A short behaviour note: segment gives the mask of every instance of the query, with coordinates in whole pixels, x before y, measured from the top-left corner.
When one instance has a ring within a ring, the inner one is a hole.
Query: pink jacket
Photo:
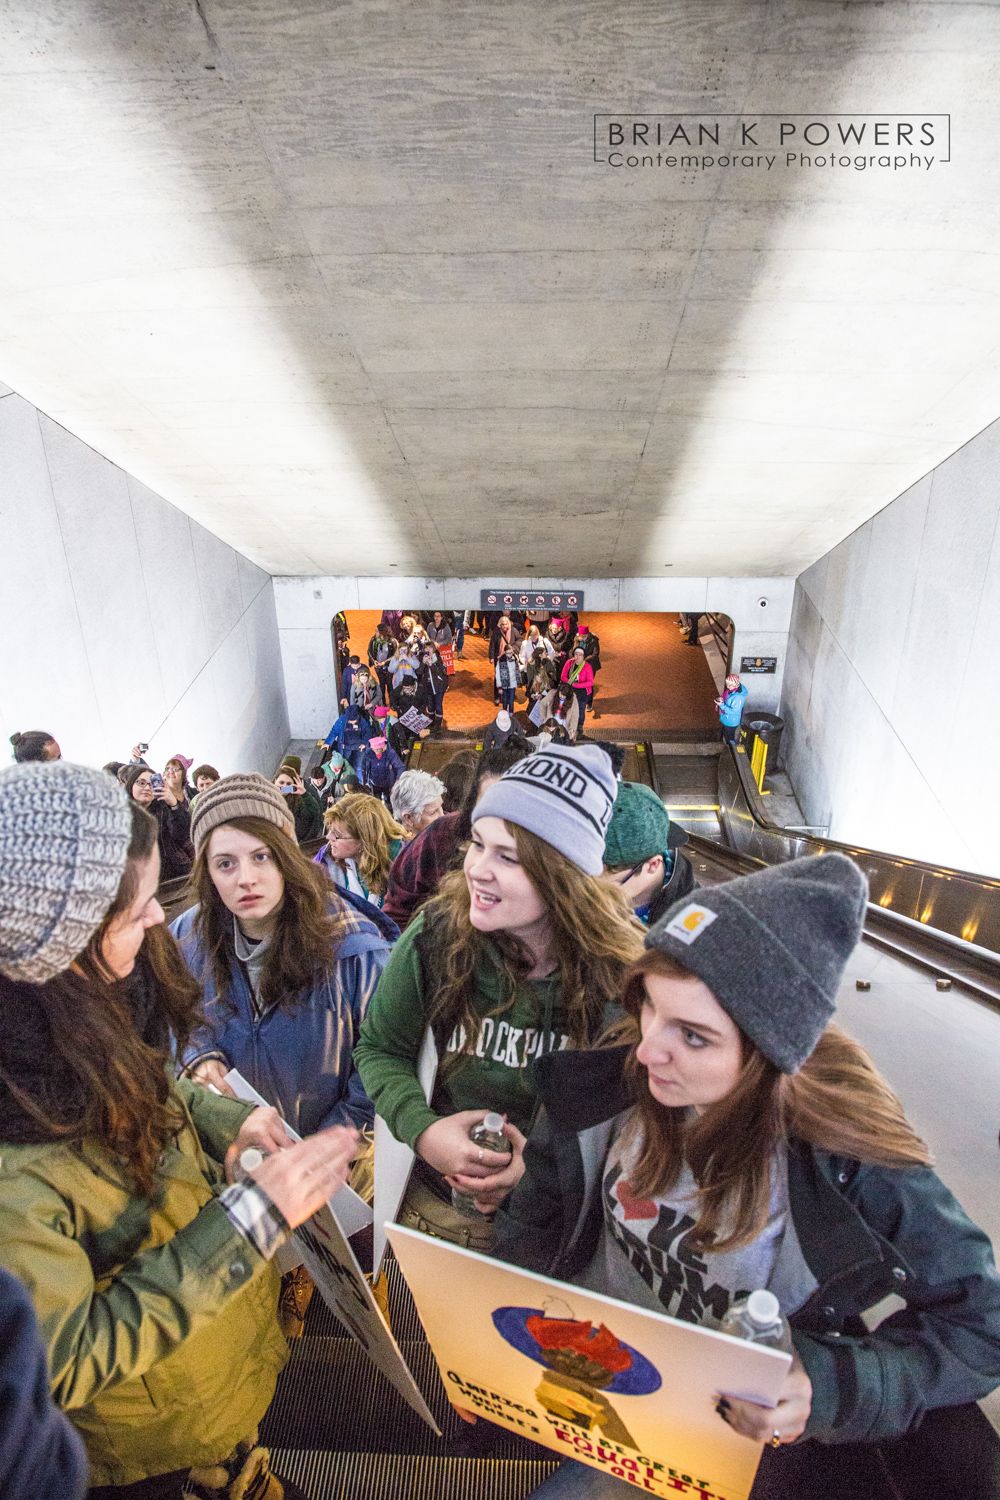
[[[565,664],[561,676],[561,681],[566,684],[589,691],[594,686],[594,677],[592,669],[589,663],[585,661],[581,666],[578,675],[571,684],[571,675],[575,668],[575,663],[571,657]]]

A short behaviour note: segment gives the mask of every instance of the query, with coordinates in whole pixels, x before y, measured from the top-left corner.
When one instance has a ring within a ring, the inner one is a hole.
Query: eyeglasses
[[[614,883],[623,886],[643,869],[646,861],[642,860],[636,866],[620,877],[617,873],[614,878]]]

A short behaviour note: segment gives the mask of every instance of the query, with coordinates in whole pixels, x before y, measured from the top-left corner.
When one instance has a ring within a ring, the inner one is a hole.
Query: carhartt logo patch
[[[688,946],[716,919],[718,913],[694,902],[686,906],[671,919],[665,928],[666,932]]]

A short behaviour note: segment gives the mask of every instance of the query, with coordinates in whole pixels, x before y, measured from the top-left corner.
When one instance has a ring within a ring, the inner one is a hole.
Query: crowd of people
[[[371,738],[357,727],[411,680],[439,718],[432,657],[487,628],[494,660],[567,685],[581,724],[591,705],[599,652],[576,622],[490,621],[383,621],[369,644],[367,669],[346,650],[337,722],[309,774],[289,755],[274,775],[225,774],[176,754],[157,774],[138,743],[128,763],[95,770],[62,761],[56,740],[40,731],[0,780],[0,1286],[3,1314],[0,1491],[11,1500],[169,1500],[182,1494],[296,1500],[303,1492],[273,1471],[257,1431],[312,1293],[304,1268],[278,1276],[275,1251],[344,1181],[372,1201],[375,1112],[415,1155],[399,1221],[482,1254],[714,1329],[746,1290],[770,1288],[791,1325],[795,1357],[775,1409],[731,1396],[719,1400],[716,1419],[767,1446],[755,1495],[798,1500],[823,1472],[831,1444],[906,1443],[929,1413],[946,1422],[1000,1384],[1000,1286],[989,1243],[932,1171],[929,1152],[865,1052],[832,1022],[839,979],[861,932],[868,888],[855,863],[830,853],[699,889],[681,830],[651,788],[622,781],[620,748],[552,739],[539,749],[507,731],[477,754],[461,750],[439,775],[403,768],[402,713]],[[618,1497],[624,1482],[568,1460],[535,1492],[541,1497]],[[477,1147],[469,1132],[492,1111],[503,1116],[503,1150]],[[441,1059],[429,1102],[416,1072],[428,1029]],[[181,875],[188,883],[168,929],[157,891]],[[234,1068],[270,1103],[258,1109],[238,1101],[227,1077]],[[874,1324],[863,1319],[892,1292],[903,1306]],[[247,1173],[238,1158],[251,1145],[263,1159]]]

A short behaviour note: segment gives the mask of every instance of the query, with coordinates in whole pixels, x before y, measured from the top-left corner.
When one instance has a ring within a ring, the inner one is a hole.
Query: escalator
[[[391,1323],[400,1347],[445,1436],[437,1438],[407,1407],[317,1296],[309,1309],[304,1336],[296,1342],[260,1435],[273,1451],[276,1470],[299,1483],[314,1500],[395,1500],[399,1495],[424,1500],[522,1500],[555,1468],[555,1456],[485,1423],[466,1429],[448,1404],[409,1292],[390,1256],[387,1267]],[[650,741],[627,746],[623,778],[652,786],[691,833],[687,850],[700,885],[710,886],[771,864],[833,849],[848,855],[866,872],[872,891],[862,949],[850,981],[884,954],[962,995],[940,995],[940,1005],[981,1012],[966,996],[1000,1009],[1000,881],[785,830],[770,819],[742,750],[722,745],[720,754],[677,754],[666,769]],[[436,769],[461,745],[427,743],[419,760],[424,769]],[[177,902],[170,917],[184,905],[179,881],[175,890],[164,888],[160,899]],[[956,1187],[959,1196],[976,1217],[975,1191]],[[965,1117],[958,1128],[960,1146],[967,1146]],[[942,1074],[951,1092],[962,1086]],[[982,1073],[972,1087],[983,1093]],[[981,1140],[974,1155],[986,1159]]]
[[[864,940],[935,976],[943,986],[953,985],[1000,1009],[1000,879],[953,869],[780,827],[770,819],[743,749],[722,744],[715,775],[719,837],[710,840],[695,831],[699,825],[680,808],[673,813],[689,831],[689,849],[700,883],[709,884],[768,865],[824,852],[837,851],[855,860],[869,881],[870,897]],[[640,764],[649,768],[648,782],[659,794],[663,792],[652,747],[647,745]],[[695,791],[705,789],[704,776]]]

